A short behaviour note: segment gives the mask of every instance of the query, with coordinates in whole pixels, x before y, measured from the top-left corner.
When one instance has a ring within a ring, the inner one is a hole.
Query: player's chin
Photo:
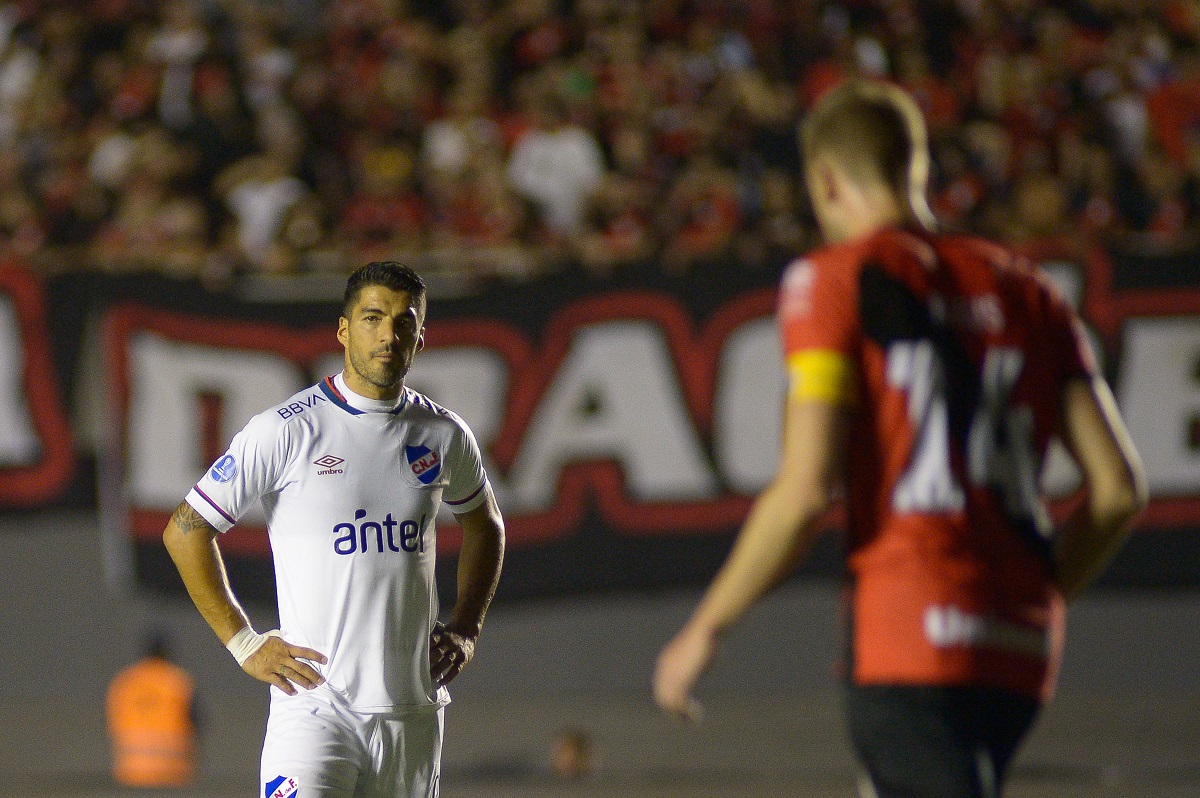
[[[397,362],[388,362],[387,368],[381,367],[373,370],[373,372],[370,376],[370,382],[380,389],[391,389],[397,387],[402,381],[406,370]]]

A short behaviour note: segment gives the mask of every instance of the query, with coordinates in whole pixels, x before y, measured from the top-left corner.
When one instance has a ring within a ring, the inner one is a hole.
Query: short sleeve
[[[1053,344],[1052,351],[1057,360],[1057,370],[1062,383],[1074,378],[1095,376],[1099,370],[1097,358],[1089,339],[1087,331],[1078,315],[1051,281],[1043,275],[1039,275],[1039,282],[1047,308],[1046,318],[1047,324],[1046,339]]]
[[[449,448],[448,464],[449,468],[449,482],[443,492],[443,501],[454,514],[462,514],[475,509],[483,504],[492,493],[483,464],[477,441],[468,426],[458,416],[451,414],[455,421],[454,436]]]
[[[220,532],[228,531],[263,495],[275,489],[284,458],[282,437],[283,429],[280,424],[265,416],[257,416],[236,435],[225,454],[218,458],[187,495],[185,500]]]
[[[838,268],[826,251],[826,255],[794,261],[785,272],[780,289],[778,316],[788,380],[788,393],[794,399],[815,400],[836,404],[853,404],[857,397],[857,374],[854,357],[857,345],[857,314],[853,299],[855,295],[846,282],[847,270]]]

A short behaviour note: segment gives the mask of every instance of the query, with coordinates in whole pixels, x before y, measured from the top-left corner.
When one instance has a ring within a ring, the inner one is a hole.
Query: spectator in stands
[[[264,155],[252,155],[234,164],[219,176],[215,184],[216,191],[224,200],[233,220],[224,233],[225,239],[235,257],[260,267],[266,264],[289,211],[309,193],[304,183],[288,171],[286,164],[280,158]]]
[[[164,3],[25,3],[0,6],[0,149],[16,158],[15,179],[0,179],[0,224],[7,248],[54,265],[63,245],[97,252],[104,268],[141,256],[119,232],[148,187],[131,187],[134,153],[148,128],[171,136],[189,163],[156,191],[202,202],[209,246],[221,251],[228,192],[224,175],[252,155],[275,159],[315,202],[297,214],[305,223],[360,217],[359,136],[417,154],[411,191],[425,208],[473,207],[489,167],[471,163],[482,152],[507,155],[511,185],[533,209],[531,223],[519,224],[519,247],[568,253],[574,236],[595,234],[595,222],[583,222],[607,166],[639,183],[635,192],[659,205],[714,153],[736,172],[738,252],[763,252],[756,185],[769,168],[795,171],[794,122],[815,99],[847,76],[874,75],[908,87],[928,114],[939,163],[937,202],[962,224],[993,234],[1005,225],[1013,186],[1032,170],[1057,175],[1093,240],[1117,241],[1126,227],[1177,236],[1197,225],[1191,180],[1166,174],[1154,149],[1161,146],[1180,176],[1189,170],[1188,139],[1200,125],[1200,35],[1185,2],[1131,9],[1108,2],[859,3],[559,3],[543,0],[443,4],[348,0],[317,4],[301,19],[288,3],[172,1]],[[650,228],[650,249],[679,253],[670,225]],[[234,247],[245,269],[264,268],[260,243],[249,256]],[[274,214],[278,234],[298,204],[284,203]]]
[[[162,66],[157,93],[157,113],[162,122],[176,131],[185,129],[193,122],[193,108],[192,101],[196,66],[209,44],[208,33],[191,0],[168,0],[163,6],[163,18],[161,26],[155,30],[146,43],[145,57],[147,62]]]
[[[711,154],[705,154],[692,159],[677,180],[659,209],[658,224],[664,243],[659,259],[661,268],[668,273],[683,274],[700,262],[717,260],[726,254],[741,221],[741,215],[734,177],[731,170],[719,164]]]
[[[801,224],[796,184],[785,171],[775,168],[763,170],[756,182],[754,193],[757,199],[748,222],[738,236],[736,251],[739,261],[751,266],[779,268],[803,250],[807,237]]]
[[[644,184],[632,177],[613,172],[607,175],[591,199],[586,216],[584,230],[574,241],[574,254],[586,272],[600,276],[607,276],[626,266],[638,266],[651,262],[655,247],[652,226],[651,196],[644,190]]]
[[[415,183],[415,159],[410,148],[400,145],[385,145],[372,137],[364,135],[356,148],[358,152],[351,162],[354,190],[343,208],[339,225],[350,249],[352,262],[369,262],[377,260],[414,258],[424,242],[423,233],[427,220],[426,204]]]
[[[518,139],[509,158],[506,169],[508,179],[518,192],[536,207],[539,222],[552,237],[567,239],[581,231],[586,205],[594,191],[598,188],[605,172],[604,156],[593,133],[569,121],[565,100],[556,92],[549,89],[542,98],[535,126]]]
[[[462,175],[472,160],[477,159],[482,151],[501,151],[501,138],[498,125],[484,114],[486,98],[486,86],[478,82],[461,81],[450,91],[448,113],[426,127],[422,138],[421,161],[423,168],[444,177],[452,178]]]

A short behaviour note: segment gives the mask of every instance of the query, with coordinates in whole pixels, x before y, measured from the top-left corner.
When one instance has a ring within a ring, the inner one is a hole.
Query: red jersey
[[[779,315],[791,390],[798,397],[845,403],[851,408],[846,478],[848,607],[851,679],[858,684],[989,685],[1038,696],[1051,689],[1062,615],[1061,598],[1052,583],[1051,526],[1037,486],[1049,440],[1059,432],[1063,386],[1068,379],[1094,374],[1096,366],[1077,317],[1047,280],[1004,249],[974,237],[888,229],[861,239],[820,249],[789,266],[781,285]]]

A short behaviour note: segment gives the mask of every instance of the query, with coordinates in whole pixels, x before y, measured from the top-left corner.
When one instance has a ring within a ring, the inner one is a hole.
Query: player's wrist
[[[691,636],[704,639],[714,644],[719,644],[729,629],[729,624],[723,625],[704,617],[696,617],[686,624],[685,631]]]
[[[444,630],[469,639],[474,640],[480,636],[482,628],[482,621],[478,622],[463,622],[452,620],[444,625]]]
[[[234,634],[224,645],[233,656],[240,667],[264,645],[269,637],[281,637],[279,630],[273,630],[260,634],[255,631],[252,626],[247,625]]]

